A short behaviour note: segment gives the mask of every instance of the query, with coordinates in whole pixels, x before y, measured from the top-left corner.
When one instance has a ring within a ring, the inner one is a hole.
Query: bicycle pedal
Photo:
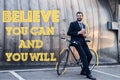
[[[79,66],[80,61],[77,61],[76,65],[77,63]]]
[[[77,65],[81,65],[83,64],[79,61],[78,63],[77,61]]]
[[[79,62],[75,63],[78,64],[79,64]]]

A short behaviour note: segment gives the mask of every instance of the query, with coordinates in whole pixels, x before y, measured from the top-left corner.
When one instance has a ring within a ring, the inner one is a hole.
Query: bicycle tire
[[[57,66],[57,74],[59,75],[64,74],[64,73],[66,69],[65,68],[67,64],[68,58],[69,54],[68,56],[69,52],[68,49],[64,49],[61,53],[60,51],[59,58]]]
[[[92,49],[90,49],[92,56],[92,57],[89,67],[90,71],[92,71],[97,64],[97,58],[98,60],[97,56],[98,57],[96,52]]]

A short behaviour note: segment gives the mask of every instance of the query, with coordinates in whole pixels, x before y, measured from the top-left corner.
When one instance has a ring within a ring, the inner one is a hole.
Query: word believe
[[[18,10],[20,11],[16,10],[13,11],[5,10],[1,13],[3,14],[2,18],[3,16],[3,22],[40,22],[41,20],[41,18],[44,22],[48,22],[50,20],[53,22],[59,22],[59,11],[57,10],[50,10],[46,11],[42,10],[32,10],[34,11],[30,10],[28,11]]]

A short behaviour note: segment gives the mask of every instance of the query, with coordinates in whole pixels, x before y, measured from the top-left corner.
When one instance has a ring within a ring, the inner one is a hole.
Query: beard
[[[82,21],[82,18],[77,18],[77,21]]]

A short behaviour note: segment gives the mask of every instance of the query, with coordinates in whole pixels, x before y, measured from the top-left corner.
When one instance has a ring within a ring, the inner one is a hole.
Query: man
[[[86,75],[86,77],[92,80],[96,80],[96,78],[92,77],[91,72],[89,69],[89,64],[92,58],[92,56],[88,47],[85,41],[85,40],[86,35],[85,26],[82,22],[83,17],[83,13],[82,12],[78,12],[76,13],[77,21],[72,22],[71,21],[70,26],[68,30],[67,35],[71,36],[71,41],[79,41],[80,42],[79,45],[72,44],[70,44],[76,48],[80,56],[83,66],[82,70],[80,74],[82,75]]]

